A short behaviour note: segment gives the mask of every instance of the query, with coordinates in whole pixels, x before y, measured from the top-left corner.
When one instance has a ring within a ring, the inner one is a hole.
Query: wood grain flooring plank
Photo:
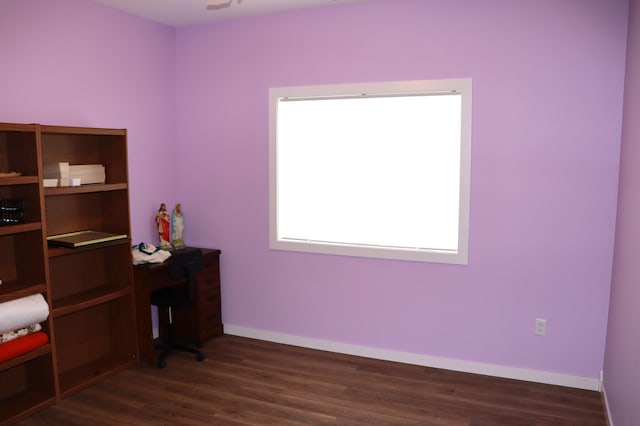
[[[339,354],[226,335],[206,342],[203,351],[208,359],[199,363],[189,354],[178,353],[169,356],[165,370],[143,364],[124,371],[82,391],[20,422],[18,426],[134,425],[365,425],[496,426],[606,426],[600,394],[595,392],[450,371]]]

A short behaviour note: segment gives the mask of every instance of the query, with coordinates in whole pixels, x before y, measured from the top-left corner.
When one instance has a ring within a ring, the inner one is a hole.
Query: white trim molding
[[[269,249],[338,255],[467,265],[468,257],[472,127],[472,78],[400,81],[282,87],[269,88]],[[354,187],[358,192],[357,202],[351,203]]]
[[[604,408],[606,418],[606,422],[608,426],[614,426],[608,400],[605,387],[604,382],[603,372],[601,370],[600,381],[600,390],[602,401]]]
[[[278,343],[344,354],[435,368],[533,382],[589,390],[598,391],[601,385],[599,378],[595,378],[566,375],[557,373],[511,367],[425,355],[382,349],[298,336],[226,324],[224,328],[226,334]]]

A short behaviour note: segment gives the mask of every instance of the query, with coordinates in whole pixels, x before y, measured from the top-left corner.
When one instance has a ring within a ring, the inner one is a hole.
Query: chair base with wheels
[[[173,253],[169,260],[169,275],[172,280],[186,280],[186,286],[169,287],[153,291],[151,295],[151,304],[157,306],[159,310],[167,310],[168,318],[167,335],[164,341],[155,347],[161,352],[158,359],[157,368],[166,368],[166,359],[169,354],[174,351],[188,352],[196,355],[197,362],[205,360],[205,355],[194,346],[177,343],[173,321],[174,310],[191,305],[197,300],[197,292],[196,275],[202,268],[202,250],[185,250],[184,252],[178,251]],[[195,342],[195,346],[201,347],[200,342]]]

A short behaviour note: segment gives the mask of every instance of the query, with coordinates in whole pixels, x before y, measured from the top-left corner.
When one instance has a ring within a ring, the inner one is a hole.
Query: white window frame
[[[471,79],[448,79],[446,80],[428,80],[312,86],[278,87],[269,89],[269,119],[270,131],[269,135],[270,199],[270,249],[341,255],[455,264],[468,264],[468,258],[470,186],[472,87]],[[454,92],[461,94],[462,109],[461,120],[459,199],[458,236],[458,250],[445,250],[413,248],[384,247],[368,245],[282,239],[278,237],[278,198],[277,187],[278,147],[277,135],[278,104],[283,100],[294,98],[306,98],[369,95],[374,96],[444,94]]]

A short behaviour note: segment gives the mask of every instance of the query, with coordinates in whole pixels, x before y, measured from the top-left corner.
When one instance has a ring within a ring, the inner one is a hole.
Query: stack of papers
[[[105,183],[106,178],[104,165],[96,164],[91,164],[87,165],[70,165],[70,179],[80,179],[80,184],[88,184]]]
[[[58,179],[59,186],[70,186],[78,183],[82,184],[94,184],[105,183],[106,179],[105,166],[100,164],[71,165],[67,162],[60,162],[44,166],[44,179]]]

